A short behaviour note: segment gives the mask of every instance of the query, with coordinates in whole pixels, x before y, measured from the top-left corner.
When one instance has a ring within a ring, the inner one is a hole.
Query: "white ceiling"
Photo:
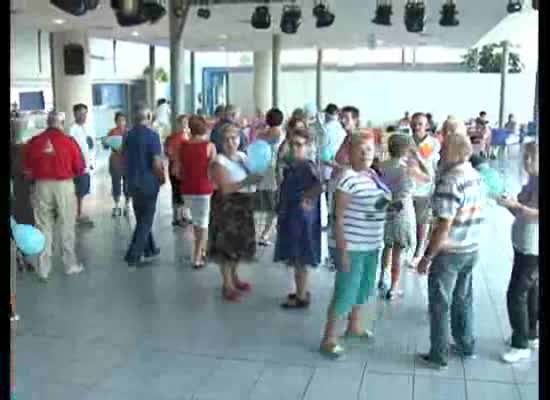
[[[297,35],[283,35],[283,48],[306,48],[310,47],[341,48],[366,47],[368,35],[374,34],[378,47],[396,47],[441,46],[463,48],[472,46],[501,21],[506,15],[506,0],[458,0],[460,27],[446,28],[439,26],[439,13],[444,0],[427,0],[428,10],[428,22],[424,34],[411,34],[406,31],[403,22],[403,11],[406,0],[393,0],[394,13],[392,17],[393,27],[381,27],[371,23],[376,5],[376,0],[328,0],[337,18],[333,26],[322,30],[315,28],[315,21],[312,15],[313,0],[297,0],[296,4],[302,5],[304,20]],[[100,8],[81,17],[74,17],[51,6],[49,0],[12,0],[12,10],[17,10],[12,16],[16,27],[30,27],[53,31],[76,29],[89,31],[90,36],[143,42],[160,45],[168,45],[168,17],[164,18],[155,25],[142,25],[132,28],[122,28],[117,25],[109,0],[102,0]],[[270,49],[271,45],[271,33],[280,33],[279,24],[282,5],[271,5],[272,29],[268,31],[255,31],[249,23],[255,4],[211,6],[212,15],[209,20],[202,20],[196,17],[196,9],[192,9],[184,34],[184,47],[190,50],[246,50]],[[65,23],[61,25],[54,24],[54,19],[64,19]],[[139,36],[132,36],[135,31]]]

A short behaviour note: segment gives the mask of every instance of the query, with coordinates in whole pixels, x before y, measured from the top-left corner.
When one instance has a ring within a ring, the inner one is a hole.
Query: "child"
[[[178,177],[178,158],[180,145],[189,140],[189,132],[187,115],[180,115],[177,119],[177,131],[168,136],[164,145],[164,151],[169,161],[169,176],[171,185],[172,193],[173,218],[172,225],[175,226],[186,226],[189,222],[189,221],[184,212],[184,203],[183,198],[180,192],[180,181]]]
[[[322,191],[322,187],[319,174],[313,162],[307,159],[307,148],[311,141],[311,137],[307,130],[298,129],[293,131],[292,138],[289,142],[292,160],[284,171],[284,175],[280,190],[280,201],[278,207],[278,227],[274,258],[274,262],[283,262],[295,269],[295,276],[296,293],[289,294],[287,299],[281,306],[286,309],[295,308],[307,308],[310,303],[310,295],[307,289],[308,267],[316,267],[320,264],[321,250],[320,195]]]
[[[391,260],[391,286],[385,296],[390,301],[403,294],[399,288],[400,270],[402,262],[401,255],[404,250],[415,246],[415,234],[416,221],[413,203],[413,194],[416,180],[430,180],[428,176],[421,171],[421,163],[416,162],[413,155],[414,143],[412,137],[404,134],[394,134],[389,138],[388,149],[391,158],[381,164],[381,172],[383,181],[388,185],[392,192],[393,201],[388,210],[384,238],[385,245],[382,258],[382,265],[378,288],[384,290],[385,286],[384,281],[385,270],[389,267]]]
[[[514,258],[513,269],[507,293],[507,305],[512,334],[509,350],[501,356],[505,363],[516,363],[530,358],[532,349],[538,349],[539,341],[538,337],[539,301],[539,268],[538,251],[539,239],[538,235],[539,223],[539,215],[538,202],[539,190],[538,143],[529,143],[524,146],[523,161],[524,167],[529,176],[529,181],[522,189],[518,196],[517,201],[503,197],[499,199],[498,203],[509,210],[516,217],[512,227],[512,242],[514,250]]]
[[[324,337],[320,346],[320,352],[331,358],[337,358],[343,354],[344,349],[336,342],[336,320],[348,318],[348,324],[345,336],[350,339],[370,339],[374,335],[360,324],[361,306],[367,302],[375,283],[380,251],[383,241],[386,206],[391,200],[390,190],[383,184],[378,176],[371,168],[375,151],[375,145],[371,137],[364,135],[354,135],[351,140],[350,168],[345,169],[337,185],[335,196],[335,218],[331,232],[330,245],[332,256],[337,268],[333,297],[329,307]]]
[[[111,176],[112,186],[112,193],[114,204],[112,214],[113,218],[121,215],[128,216],[129,210],[129,203],[130,199],[125,175],[125,164],[122,152],[112,149],[109,161],[109,172]],[[126,116],[120,112],[115,113],[115,121],[116,127],[111,130],[108,134],[108,137],[117,136],[125,136],[128,130],[126,124],[127,123]],[[125,204],[124,211],[120,208],[119,203],[121,195],[121,191],[124,195],[125,199]],[[104,142],[104,149],[109,147]]]

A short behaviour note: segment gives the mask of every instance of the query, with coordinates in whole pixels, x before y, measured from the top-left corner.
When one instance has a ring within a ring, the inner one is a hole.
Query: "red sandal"
[[[222,295],[224,299],[225,300],[229,302],[239,302],[241,297],[241,294],[237,290],[225,288],[222,288]]]
[[[240,291],[246,292],[250,292],[252,288],[251,284],[247,282],[239,281],[235,283],[235,287]]]

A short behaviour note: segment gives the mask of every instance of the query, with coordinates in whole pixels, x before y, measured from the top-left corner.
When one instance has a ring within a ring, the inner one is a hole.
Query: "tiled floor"
[[[197,273],[188,264],[189,234],[171,227],[169,187],[163,187],[155,229],[162,251],[160,261],[150,267],[130,274],[122,261],[134,218],[114,220],[110,217],[111,203],[107,176],[100,173],[95,177],[95,194],[85,204],[96,222],[96,229],[79,233],[79,253],[87,268],[81,276],[65,277],[58,267],[48,285],[40,283],[30,274],[21,274],[18,278],[17,307],[21,317],[17,339],[17,399],[62,400],[66,399],[251,400],[395,399],[450,400],[537,400],[538,358],[516,367],[504,366],[498,359],[509,331],[504,296],[511,269],[510,218],[504,210],[490,209],[482,261],[475,273],[475,312],[479,359],[466,362],[452,358],[449,371],[438,373],[415,363],[414,353],[428,350],[429,333],[426,306],[426,279],[404,271],[405,298],[390,304],[378,299],[366,307],[367,318],[376,335],[375,343],[350,347],[346,360],[334,362],[323,359],[317,352],[334,275],[323,267],[312,276],[313,305],[308,311],[283,311],[277,306],[290,287],[291,275],[285,268],[272,263],[270,249],[259,253],[260,262],[243,268],[243,272],[254,284],[254,292],[240,305],[224,304],[220,297],[220,281],[215,264]],[[519,188],[518,162],[500,163],[508,169],[507,180],[511,193]]]

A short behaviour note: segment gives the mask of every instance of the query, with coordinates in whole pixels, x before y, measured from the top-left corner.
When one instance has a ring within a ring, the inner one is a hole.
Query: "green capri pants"
[[[348,255],[350,262],[350,271],[346,272],[342,270],[340,251],[331,247],[330,252],[337,270],[335,278],[333,301],[336,319],[345,319],[351,311],[354,305],[362,305],[366,303],[374,288],[375,284],[377,268],[380,260],[380,249],[369,251],[348,251]]]

